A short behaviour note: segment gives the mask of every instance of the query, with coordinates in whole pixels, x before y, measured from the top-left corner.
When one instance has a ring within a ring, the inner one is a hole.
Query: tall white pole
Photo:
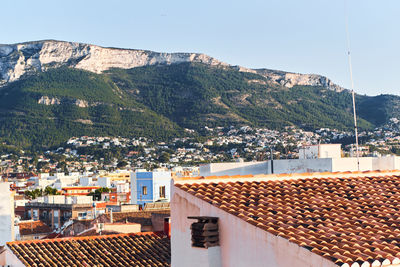
[[[360,171],[359,150],[358,138],[357,119],[356,114],[355,97],[354,86],[352,70],[352,66],[350,50],[350,42],[348,26],[347,7],[345,11],[346,17],[345,15],[346,24],[345,22],[346,28],[347,49],[348,60],[349,64],[349,69],[351,82],[352,98],[353,107],[354,125],[355,139],[356,143],[356,147],[357,167],[358,171]]]

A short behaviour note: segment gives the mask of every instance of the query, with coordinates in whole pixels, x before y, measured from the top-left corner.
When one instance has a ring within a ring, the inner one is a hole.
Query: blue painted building
[[[151,203],[160,200],[170,201],[171,179],[171,172],[154,172],[142,171],[138,171],[131,174],[131,203],[134,204],[144,205],[146,203]]]

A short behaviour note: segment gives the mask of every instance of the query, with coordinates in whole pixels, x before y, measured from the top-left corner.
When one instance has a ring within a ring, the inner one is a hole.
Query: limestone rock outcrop
[[[80,43],[49,40],[29,42],[7,45],[0,45],[0,87],[17,80],[26,74],[30,74],[45,71],[50,68],[54,68],[64,66],[81,69],[96,73],[101,73],[111,68],[120,68],[127,69],[149,65],[166,64],[173,64],[187,62],[194,62],[217,66],[233,67],[204,54],[192,53],[162,53],[143,50],[112,48],[107,48],[94,45]],[[339,91],[344,89],[337,85],[324,76],[312,74],[301,74],[265,69],[259,69],[255,70],[237,66],[235,68],[240,71],[257,73],[265,77],[270,81],[290,88],[296,85],[303,85],[322,86],[328,89]]]

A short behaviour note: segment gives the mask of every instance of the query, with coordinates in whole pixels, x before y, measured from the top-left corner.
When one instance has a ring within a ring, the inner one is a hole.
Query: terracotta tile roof
[[[47,239],[60,238],[65,237],[60,233],[54,233],[54,232],[50,234],[43,238],[43,239]]]
[[[29,235],[42,234],[51,233],[53,230],[51,228],[41,221],[29,221],[27,222],[21,222],[18,224],[19,228],[20,235]]]
[[[258,179],[239,179],[230,180],[226,178],[208,181],[202,179],[189,182],[184,180],[175,184],[175,186],[245,221],[270,233],[287,239],[339,265],[346,266],[357,264],[368,266],[376,264],[400,264],[400,171],[394,172],[336,173],[289,175],[289,179],[283,179],[284,175],[258,177]],[[306,178],[312,175],[319,178]]]
[[[84,231],[84,232],[78,234],[77,236],[96,236],[100,235],[100,231],[99,233],[96,229],[89,229],[88,231]],[[112,235],[119,234],[119,232],[103,230],[101,233],[101,235]]]
[[[102,236],[80,237],[27,241],[19,241],[6,243],[11,250],[21,261],[25,266],[144,266],[148,267],[155,266],[170,266],[170,240],[167,238],[163,238],[153,233],[144,233],[140,234],[123,234]]]
[[[139,223],[144,226],[150,226],[152,225],[151,216],[152,213],[157,213],[170,214],[170,210],[168,209],[163,209],[161,210],[142,211],[132,212],[113,212],[113,222],[124,222],[135,223]],[[104,215],[104,222],[109,222],[110,218],[110,213],[107,213],[100,216],[103,217]]]

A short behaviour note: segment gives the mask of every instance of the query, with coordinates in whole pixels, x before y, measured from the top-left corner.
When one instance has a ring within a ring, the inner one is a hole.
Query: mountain
[[[22,147],[43,148],[57,145],[72,136],[90,135],[131,136],[146,136],[161,140],[184,135],[184,128],[195,129],[200,135],[205,126],[249,125],[262,127],[279,128],[289,125],[294,125],[307,129],[326,127],[341,129],[352,129],[351,94],[325,77],[312,74],[300,74],[264,69],[254,70],[226,64],[206,55],[190,53],[161,53],[139,50],[108,48],[85,44],[55,41],[39,41],[12,45],[0,45],[0,140]],[[366,130],[384,124],[392,117],[400,118],[400,96],[384,95],[374,97],[357,95],[359,127]]]
[[[0,45],[0,85],[5,85],[10,82],[16,81],[24,75],[45,71],[49,69],[65,66],[71,67],[96,73],[101,73],[112,68],[131,69],[131,68],[161,64],[168,65],[187,62],[197,63],[201,63],[212,66],[223,66],[228,67],[229,65],[204,54],[192,53],[161,53],[143,50],[111,48],[106,48],[94,45],[70,42],[50,40],[39,41],[8,45]],[[242,72],[250,72],[259,74],[265,77],[271,82],[288,87],[292,87],[295,85],[301,85],[322,86],[330,89],[341,90],[340,86],[334,85],[328,78],[318,75],[298,74],[272,70],[263,69],[255,70],[245,68],[238,66],[233,67]]]

